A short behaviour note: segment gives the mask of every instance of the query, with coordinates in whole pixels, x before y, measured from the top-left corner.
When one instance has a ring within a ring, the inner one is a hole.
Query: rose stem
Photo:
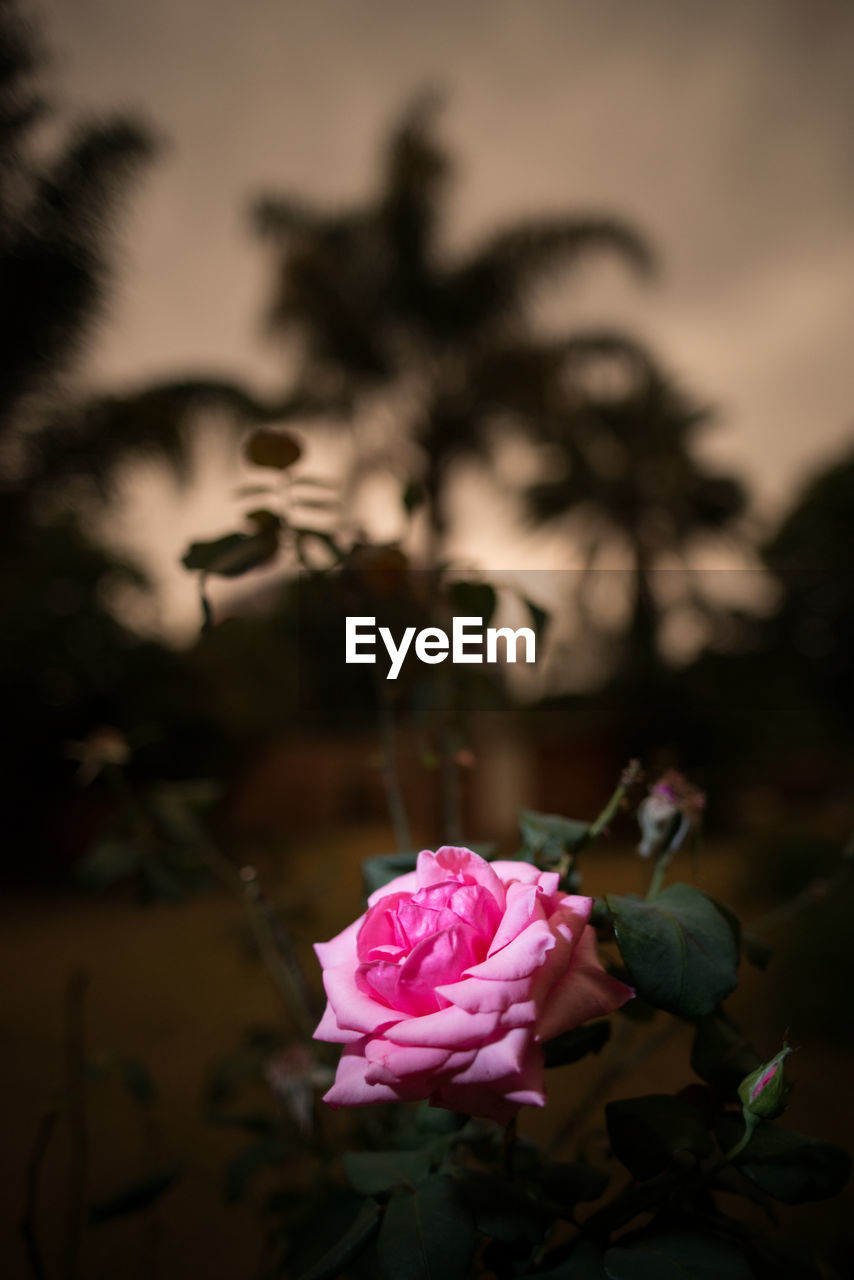
[[[574,851],[579,852],[598,838],[606,829],[620,810],[632,787],[639,781],[641,773],[638,761],[632,759],[622,772],[619,783],[609,800],[596,818],[589,826],[584,839]]]

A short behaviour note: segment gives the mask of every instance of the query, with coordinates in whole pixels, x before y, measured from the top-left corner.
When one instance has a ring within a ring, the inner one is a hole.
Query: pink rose
[[[419,853],[416,871],[398,877],[370,897],[368,911],[331,941],[316,945],[328,1002],[314,1038],[345,1045],[334,1083],[324,1098],[333,1107],[429,1098],[431,1104],[507,1123],[522,1104],[541,1106],[545,1103],[542,1043],[597,1016],[609,1014],[634,995],[632,990],[606,973],[597,957],[594,931],[588,924],[593,899],[558,892],[558,875],[518,861],[487,862],[468,849],[447,846]]]

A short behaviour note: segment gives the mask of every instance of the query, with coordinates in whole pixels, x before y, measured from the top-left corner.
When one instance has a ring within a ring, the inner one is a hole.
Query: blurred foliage
[[[486,462],[499,415],[510,415],[529,430],[544,393],[543,373],[559,364],[566,370],[603,349],[641,359],[632,341],[614,334],[588,335],[559,344],[540,342],[532,333],[531,308],[543,287],[589,254],[612,253],[633,269],[648,272],[652,257],[642,238],[626,224],[609,217],[558,216],[530,220],[497,231],[465,256],[452,256],[445,247],[445,221],[452,161],[435,136],[436,96],[425,93],[405,112],[386,145],[377,195],[356,208],[326,212],[292,195],[266,196],[255,203],[255,226],[273,247],[276,284],[267,319],[273,334],[297,339],[302,357],[302,381],[319,398],[338,395],[358,406],[381,390],[395,406],[395,435],[376,453],[362,457],[351,483],[378,469],[398,475],[404,508],[411,513],[423,506],[427,516],[433,561],[437,560],[448,522],[447,487],[455,462],[469,453]]]

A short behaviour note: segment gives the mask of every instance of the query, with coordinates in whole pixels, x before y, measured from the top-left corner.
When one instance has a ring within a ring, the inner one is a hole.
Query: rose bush
[[[612,1013],[635,993],[605,972],[597,956],[595,934],[588,924],[593,899],[559,892],[557,872],[544,872],[521,860],[488,862],[466,848],[447,847],[419,853],[416,870],[398,877],[369,897],[367,912],[332,940],[316,945],[328,1003],[314,1038],[345,1045],[334,1082],[324,1100],[334,1107],[428,1098],[432,1104],[507,1123],[522,1104],[542,1106],[545,1102],[542,1043],[595,1017]]]

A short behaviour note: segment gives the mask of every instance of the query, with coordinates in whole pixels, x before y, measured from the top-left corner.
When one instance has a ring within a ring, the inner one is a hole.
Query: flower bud
[[[668,770],[658,782],[650,788],[649,794],[640,804],[637,815],[642,838],[637,850],[643,858],[668,850],[675,852],[691,829],[699,825],[705,805],[705,795],[690,783],[676,770]]]
[[[738,1094],[742,1104],[746,1121],[750,1117],[754,1119],[772,1119],[780,1115],[784,1111],[791,1088],[784,1078],[783,1062],[791,1051],[789,1044],[784,1044],[783,1048],[773,1059],[757,1068],[744,1079],[738,1089]]]

